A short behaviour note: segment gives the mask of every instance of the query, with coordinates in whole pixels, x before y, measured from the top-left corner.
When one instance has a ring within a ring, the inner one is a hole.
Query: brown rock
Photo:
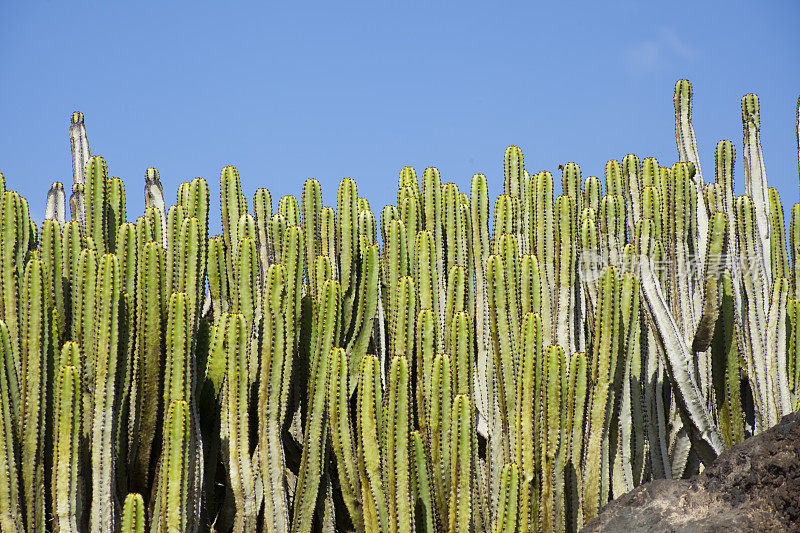
[[[800,531],[800,412],[785,416],[778,425],[727,450],[703,473],[688,480],[656,480],[645,484],[605,506],[597,518],[584,527],[583,532],[785,532]]]

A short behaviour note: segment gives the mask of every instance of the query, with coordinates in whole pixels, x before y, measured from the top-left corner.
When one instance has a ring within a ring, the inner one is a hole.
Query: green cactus
[[[341,291],[339,283],[334,280],[327,280],[321,288],[317,303],[318,310],[315,336],[309,369],[309,380],[307,397],[308,415],[304,429],[303,450],[294,503],[292,531],[310,531],[312,526],[319,485],[326,453],[328,418],[324,416],[325,410],[326,386],[328,375],[329,354],[338,342],[341,320],[340,310],[341,302]]]
[[[520,489],[521,483],[519,467],[516,463],[509,463],[503,466],[502,486],[500,490],[501,496],[499,502],[499,507],[495,514],[496,520],[493,530],[496,533],[513,532],[518,531],[518,514],[517,510],[520,498]]]
[[[291,369],[292,346],[287,342],[286,333],[287,322],[291,323],[287,312],[292,309],[285,304],[286,292],[286,270],[282,265],[274,264],[269,267],[267,276],[262,329],[264,334],[261,350],[261,361],[258,396],[259,404],[259,424],[260,468],[265,487],[265,531],[286,531],[289,527],[289,510],[286,494],[283,488],[284,484],[285,461],[281,438],[282,420],[286,407]]]
[[[14,416],[18,410],[19,394],[17,387],[13,356],[8,328],[4,322],[0,320],[0,415],[2,415],[2,424],[0,436],[0,529],[11,531],[23,531],[22,514],[20,508],[20,502],[18,470],[15,451],[16,446]]]
[[[389,531],[389,512],[383,478],[381,445],[384,423],[381,402],[382,393],[379,361],[375,355],[369,354],[362,359],[359,378],[356,421],[357,435],[358,470],[362,489],[361,498],[364,510],[364,523],[366,532]]]
[[[190,419],[190,410],[188,404],[183,399],[175,399],[170,402],[164,422],[164,439],[162,456],[160,462],[158,505],[159,512],[157,517],[153,518],[153,531],[185,531],[190,521],[188,497],[189,489],[189,464],[191,424]]]
[[[238,171],[229,165],[220,172],[222,235],[209,235],[209,186],[201,177],[179,185],[173,206],[166,205],[157,169],[145,171],[145,214],[128,223],[124,181],[108,177],[106,162],[89,152],[82,113],[72,115],[73,185],[68,222],[64,186],[55,181],[48,191],[44,224],[33,223],[27,201],[0,183],[0,530],[114,530],[128,531],[201,530],[530,531],[579,530],[609,500],[653,478],[694,475],[723,449],[771,426],[800,403],[799,203],[792,208],[787,247],[780,196],[768,187],[761,149],[759,103],[753,94],[742,98],[745,196],[733,197],[734,144],[724,140],[715,145],[715,181],[704,183],[691,119],[692,85],[681,79],[674,88],[677,163],[663,168],[655,158],[630,154],[606,164],[604,178],[582,177],[577,163],[563,164],[561,196],[554,197],[551,172],[527,172],[521,149],[512,145],[505,152],[503,193],[497,197],[492,221],[487,177],[475,174],[468,196],[429,166],[418,183],[415,169],[405,166],[398,176],[397,202],[380,211],[380,224],[351,178],[340,181],[335,208],[323,206],[320,182],[307,179],[300,196],[283,195],[274,213],[270,191],[258,188],[249,214]]]
[[[470,531],[472,526],[472,485],[474,473],[473,455],[473,430],[474,406],[468,395],[460,394],[454,397],[452,409],[450,436],[450,464],[449,527],[449,531],[460,532]]]
[[[145,511],[143,499],[141,495],[136,493],[131,493],[126,496],[123,506],[123,510],[121,522],[121,533],[144,533],[145,529]]]
[[[411,494],[411,472],[409,440],[410,416],[410,370],[407,356],[397,354],[392,360],[387,379],[388,391],[385,426],[386,430],[383,455],[384,476],[388,490],[387,501],[389,516],[389,532],[411,532],[414,521]]]
[[[351,416],[349,404],[349,379],[348,363],[345,351],[339,347],[332,351],[330,364],[331,368],[327,396],[327,413],[330,420],[329,428],[332,446],[334,451],[342,495],[354,526],[361,529],[365,528],[363,512],[361,480],[358,473],[355,435],[351,423]]]
[[[249,355],[245,321],[243,315],[235,314],[228,319],[225,335],[225,343],[227,347],[227,370],[225,380],[225,388],[222,412],[222,436],[228,458],[227,462],[230,488],[234,498],[236,511],[233,527],[234,531],[241,533],[254,530],[256,525],[257,513],[255,498],[255,477],[249,444],[249,422],[248,407],[250,399],[249,390]]]
[[[55,391],[55,401],[54,410],[56,423],[53,436],[52,483],[54,526],[58,531],[79,532],[80,507],[83,500],[79,484],[80,411],[81,387],[79,370],[68,361],[59,368]]]
[[[137,280],[138,292],[136,318],[136,345],[132,371],[133,381],[131,391],[130,426],[137,437],[131,444],[130,486],[142,494],[148,494],[151,476],[151,457],[157,426],[163,392],[162,386],[161,369],[165,361],[163,319],[165,304],[163,297],[164,251],[160,244],[152,241],[142,245],[140,240],[140,247]]]
[[[20,368],[21,396],[24,402],[21,406],[22,424],[20,435],[21,484],[27,529],[32,530],[43,529],[45,520],[44,475],[44,442],[46,382],[46,340],[48,336],[47,329],[46,309],[44,304],[42,263],[37,260],[30,260],[26,266],[22,286],[20,301],[23,310],[21,336],[22,355]]]
[[[98,269],[96,291],[96,312],[95,319],[96,327],[94,357],[95,356],[93,381],[90,385],[93,391],[92,406],[91,456],[92,470],[92,502],[90,514],[90,527],[92,531],[103,531],[114,525],[115,513],[114,505],[115,493],[114,463],[111,450],[115,419],[114,415],[120,331],[120,312],[121,300],[119,282],[119,265],[115,255],[108,254],[103,257]]]

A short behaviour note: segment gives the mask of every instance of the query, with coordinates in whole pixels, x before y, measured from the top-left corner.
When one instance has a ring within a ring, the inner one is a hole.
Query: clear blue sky
[[[737,148],[736,189],[742,192],[740,97],[754,91],[761,99],[762,140],[769,183],[780,190],[786,211],[799,199],[794,112],[800,87],[800,2],[723,2],[613,2],[425,3],[341,2],[295,7],[268,2],[14,2],[0,0],[0,167],[10,186],[29,198],[33,217],[42,218],[47,189],[52,181],[72,182],[68,130],[71,111],[84,111],[91,152],[106,157],[111,175],[126,179],[129,219],[142,214],[144,171],[152,165],[160,170],[168,204],[174,203],[178,183],[197,176],[206,177],[212,188],[212,229],[219,232],[219,172],[226,163],[238,166],[250,207],[256,187],[269,187],[275,202],[284,194],[299,194],[304,180],[312,176],[322,181],[325,205],[335,205],[335,188],[342,177],[356,177],[360,195],[368,198],[374,211],[395,200],[398,171],[405,165],[439,167],[443,178],[466,190],[474,172],[487,174],[493,196],[502,190],[502,156],[509,143],[522,147],[528,170],[555,170],[559,162],[576,161],[585,175],[601,175],[606,161],[632,152],[671,165],[676,159],[672,99],[675,80],[687,77],[694,85],[694,122],[706,181],[713,179],[713,150],[718,139],[731,139]]]

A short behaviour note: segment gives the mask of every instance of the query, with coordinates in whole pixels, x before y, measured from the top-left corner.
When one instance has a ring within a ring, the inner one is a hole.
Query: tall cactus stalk
[[[90,527],[92,531],[104,531],[114,525],[116,513],[115,507],[114,462],[111,453],[115,419],[114,415],[120,332],[120,305],[119,267],[116,255],[107,254],[103,258],[97,275],[96,294],[96,331],[94,383],[89,384],[93,390],[92,430],[91,436],[92,490],[92,502],[90,518]]]

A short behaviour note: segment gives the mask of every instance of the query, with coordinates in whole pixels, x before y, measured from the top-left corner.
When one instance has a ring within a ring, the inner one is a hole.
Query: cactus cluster
[[[562,166],[562,193],[554,198],[553,175],[526,170],[519,147],[506,149],[504,190],[491,209],[486,176],[475,174],[468,192],[442,180],[436,168],[400,170],[396,205],[385,206],[377,218],[351,178],[340,181],[335,207],[323,206],[319,181],[307,179],[300,197],[281,197],[276,212],[268,189],[258,189],[251,203],[243,195],[238,171],[227,165],[220,175],[222,235],[209,235],[209,184],[201,177],[179,185],[176,204],[167,207],[157,169],[145,172],[145,213],[128,222],[124,181],[109,176],[105,159],[90,152],[82,113],[71,115],[74,185],[68,202],[63,184],[52,184],[41,228],[31,220],[27,200],[0,183],[0,531],[217,531],[520,532],[577,531],[610,500],[651,479],[683,477],[698,472],[728,446],[769,427],[800,405],[800,203],[792,208],[787,250],[780,197],[767,184],[760,144],[758,100],[753,94],[742,98],[745,195],[733,195],[733,143],[717,144],[714,182],[704,182],[691,120],[691,84],[683,79],[675,87],[675,127],[679,161],[668,167],[633,154],[607,162],[604,179],[582,176],[574,162]]]

